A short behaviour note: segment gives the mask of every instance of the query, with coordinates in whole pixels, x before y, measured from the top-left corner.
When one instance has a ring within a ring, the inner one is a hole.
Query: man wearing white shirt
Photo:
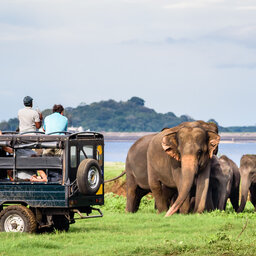
[[[26,96],[23,100],[25,108],[21,109],[18,111],[19,127],[19,132],[22,133],[27,132],[31,132],[35,131],[41,127],[42,121],[42,114],[37,112],[37,111],[32,109],[33,104],[33,100],[30,96]]]

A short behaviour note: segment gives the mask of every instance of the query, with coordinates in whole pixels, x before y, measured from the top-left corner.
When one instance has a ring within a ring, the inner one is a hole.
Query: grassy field
[[[22,234],[16,234],[0,233],[0,255],[63,255],[146,255],[248,255],[256,255],[256,215],[253,211],[252,205],[248,203],[245,213],[239,214],[234,213],[229,205],[226,212],[215,211],[210,213],[182,215],[177,214],[168,218],[164,218],[164,214],[157,214],[154,209],[154,202],[151,197],[143,198],[140,210],[135,214],[128,214],[124,212],[126,198],[109,193],[105,197],[105,205],[101,208],[104,214],[103,218],[83,220],[79,220],[70,227],[70,231],[66,233]],[[105,170],[107,179],[116,175],[122,172],[123,168],[123,163],[113,164],[108,163]],[[106,172],[111,171],[111,176]]]
[[[105,180],[107,180],[117,176],[122,173],[125,169],[125,164],[121,162],[106,162],[105,165],[105,178],[104,176]],[[123,176],[122,179],[125,180],[125,176]]]

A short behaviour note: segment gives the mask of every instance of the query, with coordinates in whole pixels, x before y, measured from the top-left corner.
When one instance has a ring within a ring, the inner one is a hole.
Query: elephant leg
[[[164,199],[165,200],[167,204],[167,208],[168,208],[173,204],[177,197],[177,189],[166,187],[168,186],[162,185],[162,191]]]
[[[131,212],[133,213],[138,211],[139,207],[142,197],[149,193],[150,192],[149,190],[145,190],[141,188],[138,186],[134,187],[129,187],[127,190],[127,197],[126,210],[127,212]]]
[[[126,191],[127,200],[126,205],[126,210],[127,212],[131,212],[133,213],[137,211],[139,207],[140,200],[138,200],[139,195],[138,194],[138,186],[136,183],[135,179],[133,175],[129,173],[127,173],[126,182],[127,186]]]
[[[189,212],[193,212],[195,205],[195,196],[191,197],[190,201],[190,205]]]
[[[195,205],[194,212],[200,213],[204,211],[205,209],[207,195],[209,186],[210,170],[210,160],[209,162],[204,170],[201,170],[201,173],[199,173],[196,184],[196,192]]]
[[[235,211],[237,212],[239,205],[239,187],[234,187],[236,188],[232,188],[230,198],[231,203]]]
[[[159,181],[153,180],[152,179],[149,183],[154,199],[155,197],[155,202],[156,208],[157,208],[159,213],[165,211],[167,211],[167,203],[166,199],[163,194],[162,185]]]
[[[222,184],[220,184],[218,193],[218,204],[217,209],[221,210],[225,210],[227,199],[227,194],[226,187]]]
[[[134,203],[135,212],[138,211],[139,207],[142,197],[146,195],[150,192],[149,190],[145,190],[141,188],[138,186],[137,185],[136,191],[136,195]]]
[[[256,184],[252,184],[250,187],[250,195],[251,193],[250,197],[251,201],[254,206],[254,207],[256,211]]]
[[[226,210],[227,200],[228,202],[228,197],[226,197],[224,202],[224,206],[223,210],[225,211]]]
[[[205,208],[208,212],[209,211],[216,209],[214,207],[213,200],[212,187],[213,186],[209,185],[209,191],[208,189],[206,204]]]
[[[132,213],[136,212],[136,206],[135,208],[136,204],[136,187],[138,186],[134,185],[136,186],[129,187],[131,186],[127,187],[127,194],[126,192],[127,196],[126,209],[127,212],[132,212]]]
[[[242,177],[241,184],[241,202],[239,207],[237,211],[238,213],[243,211],[245,207],[247,201],[249,188],[251,184],[251,181],[249,179],[249,175],[245,175]]]

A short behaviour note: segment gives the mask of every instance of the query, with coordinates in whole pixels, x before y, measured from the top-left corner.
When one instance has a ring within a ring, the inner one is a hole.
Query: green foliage
[[[6,131],[10,129],[9,128],[8,122],[4,121],[0,123],[0,130]]]
[[[143,106],[144,106],[145,101],[142,99],[138,97],[133,97],[129,100],[127,101],[132,102],[136,105]]]
[[[76,108],[69,108],[67,111],[70,116],[69,121],[70,125],[77,126],[81,126],[85,129],[100,131],[132,132],[143,131],[160,131],[164,127],[170,127],[175,126],[179,124],[185,120],[193,120],[189,118],[184,116],[179,118],[172,113],[163,114],[157,113],[152,109],[148,108],[144,106],[144,100],[140,98],[136,97],[132,97],[131,99],[125,102],[117,102],[113,100],[103,101],[97,103],[93,103],[89,105],[83,105]]]
[[[105,202],[103,207],[101,208],[104,210],[106,210],[112,212],[124,212],[126,201],[125,197],[116,195],[112,193],[108,193],[106,194],[105,195]]]

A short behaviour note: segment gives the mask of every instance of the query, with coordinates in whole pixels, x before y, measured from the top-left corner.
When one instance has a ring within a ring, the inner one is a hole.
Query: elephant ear
[[[217,148],[220,141],[220,137],[217,133],[209,131],[208,132],[208,150],[210,158],[212,158],[214,152]]]
[[[176,131],[175,133],[171,133],[164,136],[162,140],[162,146],[165,152],[173,158],[177,160],[178,161],[180,161],[180,155],[178,149],[178,143],[176,137]]]

